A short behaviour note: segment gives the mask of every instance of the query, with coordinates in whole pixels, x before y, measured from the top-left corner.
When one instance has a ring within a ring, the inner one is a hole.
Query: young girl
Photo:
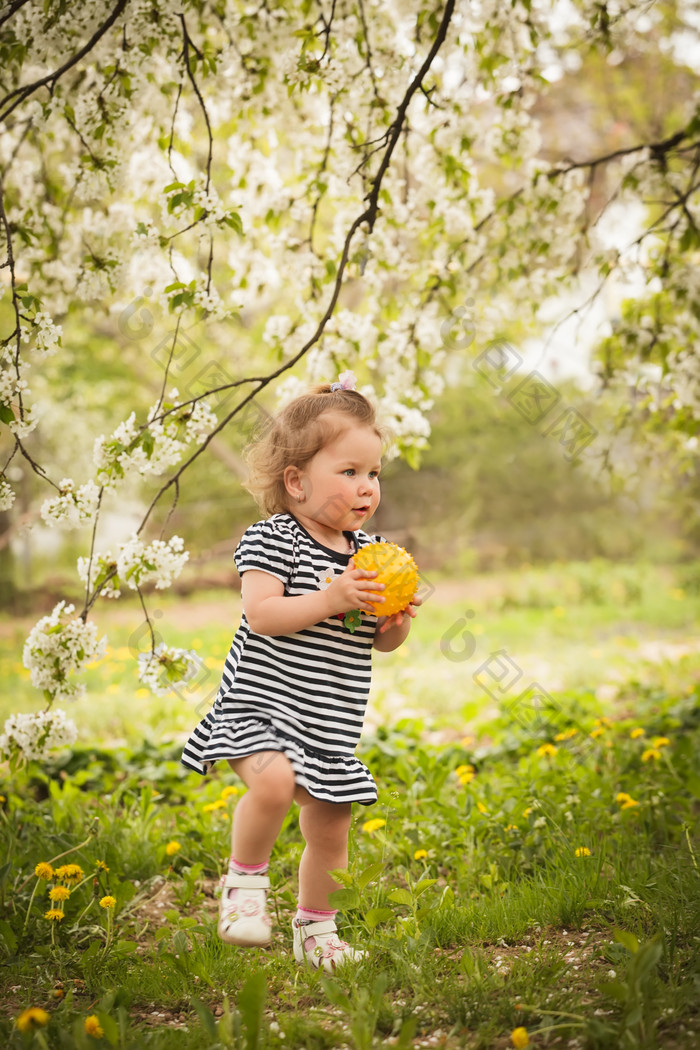
[[[299,823],[305,846],[299,869],[299,907],[293,922],[294,956],[299,961],[329,970],[365,954],[339,939],[329,895],[339,887],[329,872],[347,867],[351,802],[372,805],[378,796],[371,772],[353,754],[360,737],[370,682],[372,648],[390,652],[405,641],[419,598],[391,617],[378,616],[372,603],[382,603],[377,573],[355,569],[351,556],[362,546],[375,540],[361,529],[378,507],[382,437],[371,402],[354,389],[354,376],[344,372],[340,382],[318,387],[288,404],[250,455],[250,486],[267,518],[247,528],[233,556],[242,581],[243,617],[233,640],[214,707],[197,726],[184,749],[182,763],[204,775],[218,759],[227,760],[248,789],[235,808],[229,873],[223,877],[218,933],[227,944],[264,946],[270,943],[270,920],[265,906],[270,854],[292,800],[300,806]],[[345,613],[359,609],[365,614],[353,632],[345,624]]]

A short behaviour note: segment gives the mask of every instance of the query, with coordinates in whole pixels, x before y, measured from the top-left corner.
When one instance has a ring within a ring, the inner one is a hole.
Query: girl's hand
[[[377,622],[377,632],[382,634],[393,627],[401,627],[404,622],[404,615],[415,619],[417,607],[422,604],[422,599],[415,596],[405,609],[386,617],[380,616]]]
[[[341,575],[337,576],[325,592],[331,603],[330,615],[345,613],[357,609],[376,615],[376,607],[367,603],[370,601],[379,603],[385,601],[379,592],[384,590],[384,584],[374,582],[374,578],[379,574],[375,571],[369,571],[355,568],[352,559]]]

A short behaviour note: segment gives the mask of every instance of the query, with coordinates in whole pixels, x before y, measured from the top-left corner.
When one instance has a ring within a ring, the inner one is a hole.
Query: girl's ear
[[[304,501],[306,497],[302,483],[302,472],[297,466],[289,465],[285,470],[283,476],[284,485],[287,492],[291,499],[295,502],[300,503]]]

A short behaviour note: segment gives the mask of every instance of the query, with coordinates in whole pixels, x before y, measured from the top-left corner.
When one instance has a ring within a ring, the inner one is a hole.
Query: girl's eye
[[[343,473],[348,476],[354,476],[355,472],[353,468],[347,468]]]
[[[369,475],[371,479],[375,479],[379,477],[379,471],[371,471]]]

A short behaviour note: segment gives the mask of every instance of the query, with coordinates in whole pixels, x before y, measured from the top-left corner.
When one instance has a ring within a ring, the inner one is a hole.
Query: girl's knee
[[[351,808],[349,804],[341,804],[327,803],[314,800],[309,804],[302,806],[300,814],[300,828],[305,841],[310,845],[320,844],[331,848],[347,842],[351,820]]]
[[[293,768],[288,758],[280,752],[263,752],[248,757],[237,763],[236,773],[243,779],[252,796],[263,805],[288,809],[294,797],[295,785],[295,776]]]

